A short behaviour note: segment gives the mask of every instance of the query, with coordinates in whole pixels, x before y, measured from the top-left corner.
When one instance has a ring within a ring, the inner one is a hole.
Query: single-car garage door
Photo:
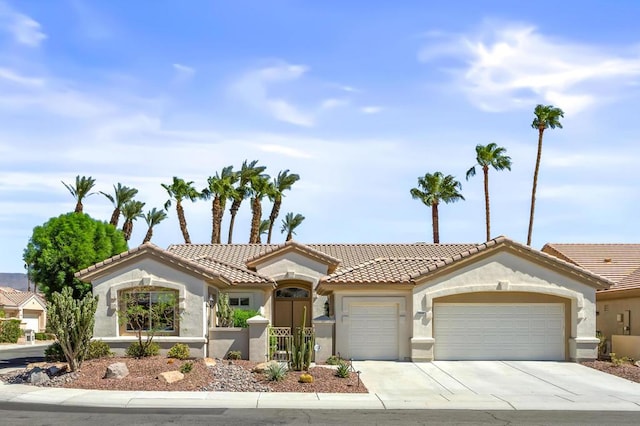
[[[358,360],[398,360],[398,304],[370,304],[350,303],[349,308],[349,317],[350,321],[349,332],[349,351],[352,358]]]
[[[441,304],[435,303],[434,311],[435,360],[565,360],[565,336],[564,305],[560,303],[539,304]]]
[[[36,332],[40,331],[39,330],[39,314],[37,313],[28,313],[24,312],[22,322],[26,323],[25,327],[25,330],[32,330]]]

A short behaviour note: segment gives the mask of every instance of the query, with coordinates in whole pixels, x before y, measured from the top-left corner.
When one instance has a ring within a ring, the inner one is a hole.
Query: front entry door
[[[306,327],[311,327],[311,303],[310,292],[304,288],[292,287],[277,289],[275,293],[274,327],[289,327],[293,331],[301,325],[303,314],[303,308],[306,307]]]

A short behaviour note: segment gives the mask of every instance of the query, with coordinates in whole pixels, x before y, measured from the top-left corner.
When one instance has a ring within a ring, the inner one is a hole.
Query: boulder
[[[252,372],[260,373],[264,373],[270,366],[271,365],[275,364],[279,364],[279,362],[275,360],[270,361],[258,364],[253,368]]]
[[[117,363],[110,364],[107,368],[105,373],[104,378],[108,379],[113,378],[117,379],[121,379],[125,377],[129,374],[128,368],[124,362],[119,362]]]
[[[29,375],[28,382],[35,386],[43,385],[49,382],[50,378],[46,371],[41,369],[37,367],[32,370]]]
[[[204,360],[205,364],[207,367],[214,367],[217,363],[215,359],[206,357]]]
[[[640,361],[637,361],[633,364],[637,367],[640,367]]]
[[[184,379],[184,374],[179,371],[171,371],[160,373],[159,377],[157,378],[164,382],[170,384],[181,380]]]

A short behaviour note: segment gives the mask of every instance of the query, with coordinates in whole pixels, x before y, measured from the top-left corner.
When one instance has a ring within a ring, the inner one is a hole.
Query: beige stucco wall
[[[438,340],[433,334],[433,305],[439,300],[461,294],[469,294],[463,300],[474,301],[474,292],[480,295],[478,301],[490,299],[487,293],[524,293],[533,301],[540,300],[540,294],[567,299],[570,306],[568,325],[568,358],[574,360],[596,358],[597,339],[595,337],[595,289],[576,280],[507,251],[500,251],[487,256],[447,274],[442,275],[415,287],[413,297],[414,315],[412,323],[413,336],[411,340],[413,361],[428,361],[433,359],[433,349]],[[417,315],[417,311],[424,312]]]
[[[633,360],[640,360],[640,336],[622,335],[612,335],[611,338],[612,345],[611,348],[611,353],[614,353],[617,358],[627,357]]]
[[[640,297],[629,297],[627,298],[605,300],[598,300],[596,304],[598,313],[596,320],[596,328],[611,342],[611,335],[623,335],[640,336]],[[625,334],[624,329],[625,324],[629,326],[629,332]],[[617,317],[620,313],[622,317],[621,323]]]
[[[365,291],[347,290],[334,292],[335,338],[335,354],[339,353],[344,358],[351,358],[349,347],[349,307],[350,303],[394,303],[398,305],[399,318],[398,321],[398,360],[409,360],[411,355],[410,347],[412,308],[411,292],[408,290],[384,290],[386,289],[374,290],[369,289]]]

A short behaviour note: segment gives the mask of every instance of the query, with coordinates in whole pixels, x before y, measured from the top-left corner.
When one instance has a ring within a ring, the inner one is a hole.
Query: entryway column
[[[315,363],[324,363],[329,356],[333,355],[335,322],[335,320],[325,316],[316,318],[312,321],[315,333],[315,342],[318,348],[317,352],[315,354]]]
[[[268,331],[269,321],[267,318],[257,315],[247,320],[247,324],[249,325],[249,360],[256,362],[265,362],[268,352]]]

